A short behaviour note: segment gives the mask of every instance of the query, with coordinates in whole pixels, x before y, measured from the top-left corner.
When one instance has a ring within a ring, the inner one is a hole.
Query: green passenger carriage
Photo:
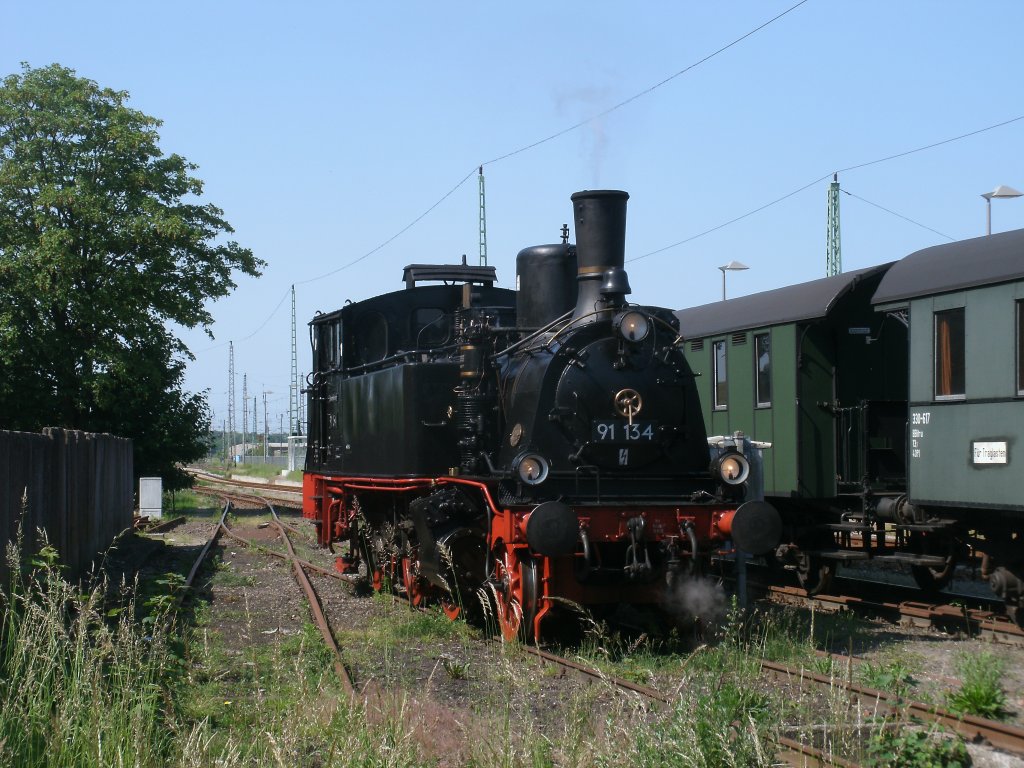
[[[802,583],[812,593],[826,588],[837,563],[874,558],[905,563],[923,589],[939,589],[951,580],[956,563],[972,550],[982,555],[982,573],[1015,614],[1024,595],[1024,499],[1014,467],[1024,430],[1024,229],[925,249],[893,263],[677,312],[710,433],[729,434],[739,431],[772,444],[764,459],[766,495],[783,515],[786,528],[776,559],[795,566]]]

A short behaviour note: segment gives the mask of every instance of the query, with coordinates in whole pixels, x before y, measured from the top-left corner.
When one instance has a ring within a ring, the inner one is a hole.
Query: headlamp
[[[614,324],[617,331],[626,341],[637,343],[643,341],[648,335],[650,331],[651,323],[648,317],[644,314],[640,312],[631,310],[621,314],[615,319]]]
[[[740,453],[733,451],[727,451],[719,456],[712,464],[712,474],[727,485],[734,486],[740,485],[746,481],[750,472],[750,465],[746,458]]]
[[[549,469],[549,463],[541,456],[537,454],[525,454],[516,461],[515,466],[515,470],[518,477],[523,483],[532,486],[538,485],[544,482],[548,475]]]

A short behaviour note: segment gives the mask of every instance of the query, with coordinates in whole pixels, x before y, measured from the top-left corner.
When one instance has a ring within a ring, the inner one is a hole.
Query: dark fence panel
[[[118,534],[132,525],[134,502],[132,440],[109,435],[50,428],[41,434],[0,431],[0,546],[16,538],[19,524],[23,526],[26,547],[33,545],[37,529],[45,530],[50,544],[59,551],[62,561],[75,576],[83,572],[99,553],[104,551]],[[8,572],[5,557],[0,566],[0,575],[6,584]]]

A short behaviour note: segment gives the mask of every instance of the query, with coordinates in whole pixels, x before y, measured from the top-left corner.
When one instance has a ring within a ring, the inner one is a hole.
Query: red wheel
[[[368,581],[374,592],[379,592],[394,584],[394,580],[397,569],[397,562],[394,556],[387,557],[387,562],[385,566],[380,565],[373,555],[370,547],[363,547],[363,557],[366,564]]]
[[[494,574],[489,586],[494,600],[495,618],[504,642],[522,639],[523,619],[521,581],[518,567],[513,554],[502,549],[495,552]]]
[[[453,621],[458,619],[462,613],[462,605],[453,597],[447,594],[440,598],[440,606],[445,615]]]
[[[424,603],[426,596],[426,590],[423,581],[418,574],[418,563],[414,561],[412,555],[406,555],[401,558],[401,570],[403,583],[406,591],[406,596],[410,604],[414,607],[419,607]]]

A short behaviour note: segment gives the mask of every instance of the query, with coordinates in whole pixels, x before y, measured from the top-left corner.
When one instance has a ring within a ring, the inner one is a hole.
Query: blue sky
[[[235,341],[236,399],[241,402],[242,373],[248,374],[250,394],[267,390],[271,425],[287,412],[290,362],[290,285],[296,282],[300,370],[310,369],[305,323],[316,312],[398,288],[407,263],[477,261],[478,191],[475,167],[486,162],[488,256],[504,286],[514,286],[515,254],[524,246],[557,241],[560,226],[571,221],[570,193],[586,188],[618,188],[630,192],[626,259],[635,301],[679,308],[720,299],[722,265],[737,259],[751,268],[728,276],[730,297],[824,276],[827,193],[831,172],[841,169],[842,199],[843,267],[851,270],[896,259],[925,246],[985,234],[985,202],[979,195],[1002,183],[1024,190],[1024,120],[886,162],[858,166],[1024,116],[1024,63],[1019,52],[1024,2],[810,0],[718,55],[647,91],[794,6],[798,0],[717,3],[651,2],[627,5],[613,2],[423,3],[63,2],[7,3],[0,33],[0,75],[57,62],[107,87],[130,91],[132,106],[163,120],[161,147],[196,162],[207,200],[223,208],[238,241],[269,263],[262,279],[241,278],[236,293],[212,305],[214,341],[193,330],[181,334],[198,358],[189,367],[187,387],[208,392],[218,426],[227,413],[228,341]],[[993,232],[1024,227],[1023,199],[992,202]],[[444,197],[428,215],[372,255],[326,278],[396,235]],[[806,189],[744,219],[691,239],[808,185]],[[543,144],[497,160],[583,121],[589,122]],[[587,120],[638,94],[638,98],[598,119]],[[632,261],[685,239],[684,244]]]

